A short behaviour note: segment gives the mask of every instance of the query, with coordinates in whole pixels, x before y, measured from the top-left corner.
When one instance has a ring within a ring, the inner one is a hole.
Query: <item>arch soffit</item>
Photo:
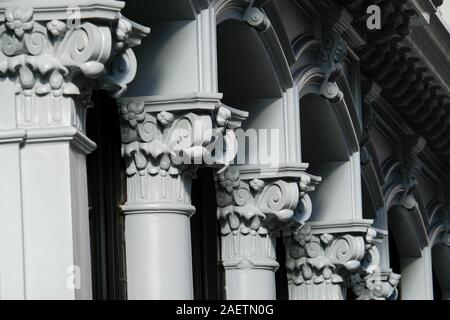
[[[294,83],[287,58],[284,51],[275,29],[263,9],[250,7],[253,1],[245,0],[217,0],[214,4],[217,25],[227,20],[234,20],[249,24],[249,28],[254,27],[257,35],[262,42],[266,53],[272,62],[274,72],[277,77],[283,92],[294,87]],[[260,26],[251,25],[248,20],[249,10],[251,9],[256,9],[256,14],[262,14],[261,19],[263,25]],[[271,13],[280,15],[277,11]]]

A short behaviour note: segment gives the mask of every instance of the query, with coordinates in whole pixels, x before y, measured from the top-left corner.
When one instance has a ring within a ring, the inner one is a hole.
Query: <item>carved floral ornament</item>
[[[178,111],[170,112],[166,111],[156,112],[147,112],[144,101],[131,101],[120,105],[122,141],[122,152],[127,165],[127,175],[131,177],[137,174],[141,176],[148,174],[165,176],[170,175],[175,176],[180,174],[185,170],[200,165],[225,166],[214,155],[217,146],[216,142],[221,138],[223,134],[227,134],[229,122],[233,113],[226,107],[219,104],[213,112]]]
[[[358,300],[396,300],[398,297],[398,292],[397,287],[400,281],[401,275],[396,274],[389,270],[383,272],[377,271],[370,274],[364,277],[358,274],[352,277],[352,289]]]
[[[418,182],[418,178],[421,173],[423,168],[423,164],[419,157],[419,156],[425,149],[427,142],[422,136],[415,135],[405,137],[404,146],[404,158],[401,169],[400,175],[401,179],[401,183],[405,189],[405,195],[409,195],[414,192],[417,186]]]
[[[114,22],[100,22],[92,23],[83,19],[79,25],[69,27],[63,20],[35,21],[33,8],[27,7],[6,8],[5,15],[5,23],[0,26],[0,76],[17,76],[17,86],[16,93],[26,92],[40,96],[44,96],[51,93],[55,96],[79,96],[84,90],[91,91],[93,87],[102,88],[108,90],[117,96],[125,91],[127,83],[131,81],[134,76],[133,64],[134,55],[130,47],[137,42],[129,41],[131,45],[126,45],[133,29],[132,23],[124,18],[119,18]],[[150,30],[142,27],[141,37],[145,36]]]
[[[293,230],[291,235],[287,237],[287,262],[288,280],[296,286],[312,286],[324,283],[330,285],[340,285],[346,287],[352,287],[359,299],[386,299],[395,297],[396,290],[400,277],[390,271],[380,271],[379,264],[379,252],[375,245],[375,240],[377,233],[374,229],[368,228],[366,234],[313,234],[312,228],[308,223]]]
[[[247,23],[258,30],[264,32],[268,30],[271,26],[271,24],[269,19],[265,13],[258,8],[256,7],[252,7],[248,8],[244,15],[244,18]]]
[[[323,70],[325,74],[325,78],[321,87],[320,90],[321,95],[334,103],[341,101],[344,96],[342,92],[339,88],[336,82],[338,78],[342,75],[342,62],[347,53],[347,45],[343,39],[342,36],[335,32],[328,33],[325,33],[321,42],[321,47],[318,59],[318,64]]]
[[[236,236],[240,234],[245,235],[258,236],[265,236],[278,229],[282,228],[291,223],[295,223],[293,220],[297,214],[301,214],[303,208],[300,204],[304,198],[308,197],[306,193],[314,190],[314,186],[320,181],[320,179],[304,173],[298,181],[293,180],[271,179],[255,179],[248,181],[241,181],[238,168],[231,167],[227,170],[220,172],[217,176],[217,215],[221,225],[221,233],[223,236],[230,235]]]

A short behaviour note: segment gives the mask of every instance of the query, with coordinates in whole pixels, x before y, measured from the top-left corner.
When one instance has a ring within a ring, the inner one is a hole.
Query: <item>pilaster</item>
[[[21,0],[0,3],[0,91],[5,99],[1,107],[0,132],[0,153],[8,152],[14,160],[10,173],[14,197],[10,197],[8,192],[2,193],[0,202],[7,203],[11,211],[2,228],[1,234],[15,234],[9,243],[1,246],[0,251],[14,252],[13,258],[0,271],[1,298],[36,299],[88,299],[92,298],[86,171],[85,156],[97,147],[85,134],[86,109],[92,105],[90,97],[94,89],[106,89],[114,96],[120,96],[134,76],[136,65],[131,47],[136,46],[149,30],[121,17],[122,2],[109,0],[65,1],[46,0],[41,2]]]

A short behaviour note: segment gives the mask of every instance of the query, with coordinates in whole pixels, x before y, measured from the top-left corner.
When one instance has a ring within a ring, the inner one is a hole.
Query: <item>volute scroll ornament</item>
[[[98,88],[110,90],[113,96],[120,96],[126,89],[126,85],[134,78],[135,58],[131,48],[140,43],[140,39],[146,36],[150,30],[126,19],[120,15],[113,21],[100,21],[80,20],[77,24],[69,23],[67,15],[62,14],[60,19],[44,20],[39,16],[35,20],[35,15],[41,15],[41,10],[35,14],[33,7],[19,6],[5,9],[5,23],[0,26],[1,51],[0,56],[0,76],[13,76],[18,78],[17,93],[25,93],[29,95],[45,96],[51,94],[55,96],[80,96],[94,88]]]
[[[262,32],[266,31],[270,28],[271,24],[269,19],[264,12],[260,9],[256,7],[249,7],[245,13],[244,18],[247,23],[251,26]]]
[[[324,80],[320,89],[320,95],[334,103],[342,101],[344,96],[337,83],[338,78],[342,76],[342,63],[347,51],[347,45],[343,39],[342,36],[335,32],[324,33],[322,38],[321,47],[318,60],[318,65],[324,70]]]
[[[344,299],[347,288],[351,288],[358,293],[358,298],[365,299],[370,295],[370,299],[377,297],[381,298],[382,294],[378,291],[383,290],[384,298],[392,297],[399,280],[399,276],[392,274],[386,278],[386,273],[380,278],[380,269],[379,265],[380,259],[378,250],[375,244],[377,233],[374,229],[368,228],[365,233],[358,232],[350,233],[328,233],[320,232],[307,223],[292,230],[290,235],[285,236],[285,241],[287,252],[286,266],[291,297],[298,299],[308,298],[313,300]],[[374,279],[381,279],[383,289],[372,286]],[[386,289],[389,285],[391,290]]]
[[[138,173],[142,175],[148,174],[155,175],[161,172],[165,174],[176,175],[188,167],[197,167],[203,165],[222,167],[226,164],[220,152],[215,152],[221,147],[225,149],[233,146],[233,136],[227,136],[234,128],[241,126],[238,118],[246,117],[246,114],[219,103],[213,109],[199,112],[194,110],[180,111],[181,110],[152,112],[150,108],[146,108],[145,102],[136,100],[120,103],[121,129],[123,146],[122,151],[127,163],[127,175],[132,176]]]
[[[153,201],[179,203],[190,203],[190,181],[199,167],[212,167],[218,170],[225,170],[228,165],[228,160],[232,161],[234,157],[233,151],[236,147],[236,140],[234,134],[234,129],[239,128],[243,120],[247,117],[247,113],[232,108],[220,103],[219,97],[209,100],[205,97],[164,97],[164,104],[157,97],[155,101],[148,101],[144,98],[123,99],[119,101],[122,143],[122,154],[125,160],[128,180],[130,201],[147,202]]]
[[[229,166],[228,170],[217,173],[216,180],[217,217],[221,226],[222,264],[226,269],[257,268],[263,268],[275,271],[278,267],[275,255],[276,238],[284,228],[301,223],[310,216],[311,202],[307,193],[313,190],[315,185],[321,180],[302,172],[298,178],[267,178],[257,177],[242,179],[238,168]]]
[[[305,173],[297,180],[271,179],[262,179],[256,178],[251,180],[241,181],[239,170],[234,167],[230,167],[227,171],[222,172],[217,175],[217,200],[218,204],[217,215],[222,227],[221,229],[222,235],[232,234],[237,235],[238,233],[256,235],[267,235],[274,231],[280,230],[290,223],[297,223],[296,218],[303,215],[305,210],[310,210],[310,200],[307,193],[313,191],[315,186],[320,182],[320,178],[311,176]]]

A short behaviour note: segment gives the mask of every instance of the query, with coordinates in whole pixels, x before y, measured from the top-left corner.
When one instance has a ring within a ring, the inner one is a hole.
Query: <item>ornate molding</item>
[[[6,8],[5,15],[6,23],[0,26],[1,50],[2,54],[0,66],[0,74],[4,76],[11,75],[19,77],[17,92],[29,91],[40,96],[51,94],[55,96],[78,96],[88,86],[92,86],[93,82],[99,88],[109,88],[116,95],[123,93],[126,88],[126,84],[132,80],[126,72],[130,72],[135,67],[126,64],[134,62],[134,56],[130,48],[134,45],[140,43],[131,37],[140,29],[139,39],[148,33],[149,29],[141,27],[122,17],[110,22],[112,27],[107,22],[99,23],[84,21],[75,26],[71,26],[62,20],[53,20],[46,22],[33,20],[33,8],[29,7]]]
[[[259,267],[270,267],[275,270],[278,266],[275,260],[275,234],[287,226],[293,224],[298,224],[305,210],[310,210],[311,203],[307,192],[313,191],[315,185],[321,180],[303,173],[299,179],[287,179],[273,178],[269,179],[257,178],[241,181],[239,170],[233,166],[227,170],[218,173],[216,186],[217,194],[217,216],[221,226],[222,244],[222,263],[226,268]]]
[[[400,275],[394,273],[390,270],[385,270],[383,271],[377,271],[368,275],[364,277],[359,274],[352,277],[352,288],[353,292],[357,298],[357,300],[397,300],[398,296],[398,292],[397,287],[399,283],[400,279]]]
[[[336,83],[337,79],[342,76],[342,63],[347,51],[347,45],[343,39],[342,36],[334,32],[330,32],[323,35],[321,43],[321,47],[318,62],[319,66],[324,70],[325,78],[320,89],[320,94],[325,98],[335,103],[343,100],[344,95]]]
[[[342,101],[344,97],[343,93],[339,88],[336,82],[338,78],[342,76],[342,63],[347,53],[348,46],[342,36],[351,25],[352,17],[344,9],[328,9],[324,16],[322,30],[323,28],[320,50],[317,63],[323,70],[325,77],[320,89],[320,95],[334,103]]]
[[[380,30],[367,30],[367,16],[360,13],[365,11],[367,7],[365,3],[358,0],[338,0],[338,3],[347,8],[355,18],[354,26],[362,37],[368,41],[362,46],[352,46],[356,53],[360,57],[362,71],[381,86],[383,98],[399,112],[409,126],[413,128],[427,139],[429,147],[446,165],[449,161],[450,144],[448,124],[450,115],[446,81],[442,79],[443,74],[441,68],[435,66],[437,57],[445,57],[444,46],[440,41],[434,40],[430,45],[421,39],[437,39],[447,33],[440,23],[431,22],[428,27],[417,30],[410,36],[412,30],[419,20],[423,20],[423,10],[419,10],[415,1],[391,2],[386,2],[380,7],[382,11],[382,25]],[[424,48],[431,50],[437,49],[433,57],[425,62],[421,59],[420,54]],[[441,36],[440,31],[444,32]]]
[[[269,19],[265,13],[260,9],[256,7],[251,7],[249,8],[248,8],[244,15],[244,19],[246,23],[255,28],[259,31],[265,32],[266,31],[271,27],[271,24]]]
[[[149,32],[149,29],[138,25],[124,18],[119,14],[101,19],[85,19],[77,21],[70,21],[67,11],[62,13],[58,18],[52,13],[53,20],[46,20],[46,11],[41,8],[36,12],[24,2],[24,6],[4,8],[4,22],[0,26],[0,77],[15,78],[19,127],[33,128],[73,126],[84,132],[85,108],[91,105],[90,98],[93,89],[107,89],[114,97],[123,94],[127,85],[134,77],[136,69],[136,60],[130,47],[137,45]],[[113,1],[104,3],[104,9],[116,10],[116,3]],[[81,6],[79,14],[83,17],[85,8]]]
[[[361,262],[365,254],[366,244],[362,236],[354,236],[347,234],[337,236],[327,233],[319,235],[313,235],[311,226],[307,224],[294,230],[288,245],[287,266],[289,281],[296,285],[307,285],[320,284],[324,282],[330,284],[340,284],[346,281],[349,273],[357,271],[361,267]]]
[[[423,164],[419,157],[419,156],[424,150],[426,146],[427,142],[423,137],[416,135],[412,135],[406,137],[403,144],[404,150],[403,148],[404,156],[403,161],[401,169],[401,183],[405,189],[405,196],[410,195],[414,191],[417,186],[418,181],[417,180],[418,176],[420,175],[423,168]]]
[[[365,81],[363,84],[363,99],[364,103],[363,122],[363,132],[359,140],[360,146],[362,150],[369,142],[370,140],[370,132],[376,124],[376,115],[373,106],[377,101],[380,97],[381,93],[381,89],[376,83],[369,81]]]
[[[293,179],[260,179],[256,178],[251,180],[241,181],[239,170],[231,166],[228,170],[221,172],[217,175],[217,186],[218,218],[221,223],[221,231],[222,235],[226,235],[230,234],[236,235],[239,233],[246,235],[266,235],[275,230],[278,230],[286,224],[293,220],[296,215],[300,215],[307,208],[301,200],[308,197],[307,193],[312,191],[321,179],[309,175],[305,173],[297,180]]]
[[[233,130],[239,127],[243,120],[247,117],[247,113],[231,108],[220,103],[220,95],[213,97],[194,96],[184,97],[149,97],[124,99],[119,102],[121,119],[122,153],[126,163],[126,172],[128,179],[128,202],[155,202],[190,203],[190,192],[189,181],[197,167],[205,165],[219,168],[227,166],[227,156],[221,156],[219,151],[229,150],[236,147]],[[230,156],[229,161],[234,159]]]
[[[364,231],[343,232],[345,231],[329,233],[325,230],[307,224],[292,230],[285,238],[287,252],[286,265],[291,298],[298,299],[311,299],[315,300],[328,299],[337,300],[345,298],[345,290],[353,285],[357,276],[368,281],[374,278],[379,270],[379,253],[375,243],[377,233],[374,229],[365,227]]]

